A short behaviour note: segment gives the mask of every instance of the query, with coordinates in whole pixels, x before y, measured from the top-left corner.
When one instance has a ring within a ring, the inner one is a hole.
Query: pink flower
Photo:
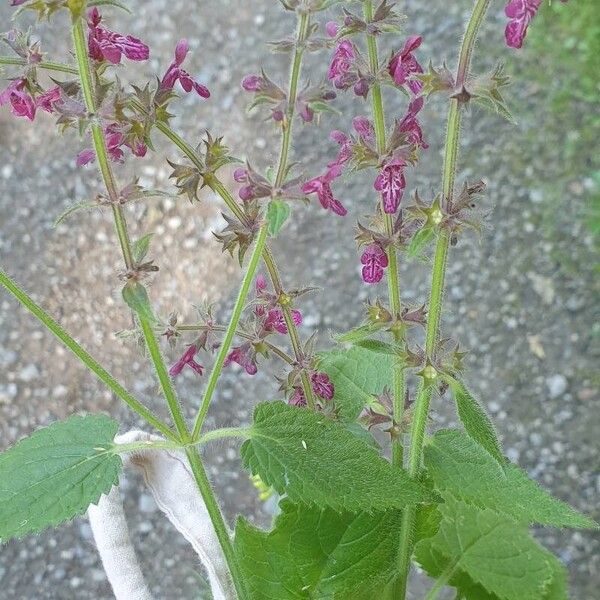
[[[505,13],[509,20],[505,30],[505,38],[508,46],[514,48],[521,48],[530,22],[535,15],[541,3],[541,0],[511,0],[505,9]]]
[[[339,25],[334,21],[330,21],[326,23],[325,29],[328,36],[334,38],[337,36],[339,29]]]
[[[412,53],[422,44],[422,36],[412,36],[407,39],[402,50],[394,55],[390,61],[388,66],[388,70],[394,81],[399,86],[407,85],[414,94],[418,94],[422,88],[422,84],[419,80],[409,79],[412,74],[424,72],[422,68]]]
[[[321,398],[327,400],[332,400],[334,396],[334,386],[327,374],[323,372],[314,372],[311,376],[311,386],[315,394]]]
[[[307,407],[307,402],[303,391],[301,387],[294,387],[294,391],[290,398],[289,397],[288,403],[292,406],[303,407]]]
[[[338,155],[335,161],[327,165],[331,168],[337,165],[343,165],[351,159],[353,151],[353,147],[352,140],[343,132],[336,130],[331,132],[330,137],[331,140],[339,144],[340,148]]]
[[[302,186],[302,193],[307,194],[316,193],[323,208],[330,210],[340,216],[346,215],[347,211],[343,205],[333,195],[330,184],[341,175],[341,165],[337,164],[330,166],[325,174],[309,181]]]
[[[18,79],[11,82],[7,88],[0,94],[0,107],[8,103],[11,103],[12,114],[19,117],[26,117],[33,122],[36,111],[36,106],[34,101],[30,94],[24,90],[26,79]]]
[[[111,31],[100,26],[102,18],[100,13],[95,6],[90,12],[88,16],[88,25],[89,29],[88,38],[88,52],[90,57],[95,60],[100,61],[106,60],[112,64],[116,64],[120,63],[122,55],[131,60],[136,61],[141,61],[149,59],[149,47],[136,38],[131,36],[127,36]]]
[[[268,311],[264,324],[264,328],[267,330],[274,330],[282,334],[287,334],[288,330],[282,310],[278,308],[274,308]],[[300,325],[302,322],[302,315],[299,310],[293,309],[291,312],[293,321],[295,325]]]
[[[335,86],[339,88],[345,87],[344,77],[351,68],[356,57],[356,53],[354,45],[349,40],[344,40],[337,45],[334,51],[331,63],[328,72],[328,79],[332,80]]]
[[[61,92],[60,87],[56,86],[48,90],[37,97],[35,101],[37,107],[49,113],[54,112],[54,107],[53,105],[61,100]]]
[[[242,87],[245,91],[252,92],[256,92],[261,91],[264,85],[264,78],[258,75],[252,74],[244,77],[242,81]]]
[[[89,149],[84,149],[77,155],[76,162],[76,166],[78,167],[86,165],[94,161],[95,159],[95,154],[93,150]]]
[[[203,366],[196,362],[195,359],[198,349],[196,345],[192,343],[179,360],[169,369],[169,373],[172,378],[180,374],[185,367],[187,365],[199,375],[203,375]]]
[[[238,347],[233,348],[226,358],[223,365],[225,368],[233,362],[237,363],[239,365],[250,375],[254,375],[257,373],[256,354],[255,350],[249,342]]]
[[[423,133],[417,116],[423,105],[423,100],[421,96],[412,101],[409,106],[407,113],[402,120],[396,127],[398,132],[405,134],[408,142],[413,145],[424,149],[429,148],[423,137]]]
[[[388,256],[379,244],[373,243],[366,247],[361,257],[362,269],[362,277],[365,283],[371,284],[378,283],[383,278],[384,270],[388,265]]]
[[[374,129],[373,125],[370,120],[366,117],[362,116],[358,116],[353,119],[353,126],[355,130],[358,134],[362,141],[372,141],[374,138]]]
[[[401,159],[393,159],[384,165],[374,183],[374,189],[382,193],[384,212],[390,214],[394,214],[397,210],[402,198],[406,184],[404,173],[405,161]]]
[[[161,82],[160,87],[161,90],[172,90],[177,80],[187,94],[193,90],[201,97],[206,98],[210,98],[210,92],[207,87],[199,83],[190,76],[188,72],[181,68],[181,65],[185,59],[190,47],[186,39],[182,39],[178,43],[175,50],[175,58],[167,70]]]

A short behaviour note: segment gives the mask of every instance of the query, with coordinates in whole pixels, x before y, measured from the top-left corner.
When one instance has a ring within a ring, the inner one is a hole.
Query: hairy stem
[[[203,170],[204,166],[193,147],[189,144],[166,124],[162,122],[156,122],[157,129],[178,147],[198,169]],[[245,222],[245,215],[231,194],[216,175],[212,174],[206,181],[207,185],[224,201],[226,205],[241,222]],[[283,287],[276,264],[275,260],[269,246],[265,244],[262,257],[274,289],[278,295],[283,291]],[[282,309],[287,326],[289,338],[294,349],[301,349],[297,327],[291,317],[291,310]],[[308,402],[314,403],[314,398],[308,377],[304,374],[302,381],[303,391]],[[134,100],[131,104],[136,110],[143,111],[144,107]],[[303,357],[295,352],[296,362]]]
[[[146,344],[163,392],[165,398],[180,438],[184,442],[189,441],[189,434],[186,422],[181,409],[177,396],[170,378],[155,335],[151,322],[147,318],[140,317],[139,319]]]
[[[110,452],[115,454],[144,450],[180,450],[188,448],[195,445],[202,445],[212,441],[220,440],[228,438],[247,439],[250,437],[250,428],[241,428],[231,427],[229,428],[221,428],[210,431],[202,435],[194,442],[190,441],[186,443],[173,441],[167,441],[163,442],[159,441],[134,442],[126,444],[113,444],[110,448]]]
[[[61,63],[49,61],[41,61],[41,62],[30,65],[35,68],[77,75],[78,71],[77,67],[72,66]],[[5,65],[26,66],[29,64],[25,59],[5,56],[0,56],[0,65]]]
[[[232,340],[235,335],[258,265],[266,241],[268,230],[267,224],[263,224],[260,229],[256,243],[254,248],[234,306],[233,311],[212,370],[210,374],[205,392],[192,431],[192,440],[197,440],[206,416],[225,360],[230,349]]]
[[[387,278],[390,307],[395,318],[399,318],[401,313],[401,302],[397,252],[395,247],[390,245],[387,250],[388,261]],[[386,142],[386,132],[384,111],[380,84],[376,81],[371,89],[372,101],[372,108],[377,149],[380,155],[385,154]],[[405,382],[403,365],[398,365],[393,371],[393,413],[394,421],[398,423],[402,420],[404,408]],[[367,45],[370,68],[373,75],[377,74],[379,70],[379,62],[376,37],[367,33]],[[400,437],[392,443],[392,460],[394,465],[401,467],[403,462],[403,451],[402,438]],[[367,23],[373,20],[373,4],[371,0],[366,0],[363,5],[364,17]],[[386,232],[389,237],[393,234],[393,216],[384,212]]]
[[[0,284],[4,287],[76,356],[89,369],[112,391],[133,410],[170,440],[177,441],[177,437],[170,428],[134,397],[84,349],[42,308],[0,268]]]
[[[448,230],[442,230],[438,236],[434,258],[426,335],[426,354],[429,361],[435,353],[439,334],[446,268],[450,237]],[[448,113],[442,180],[443,199],[447,206],[451,205],[457,166],[459,143],[461,108],[458,98],[451,98]],[[410,435],[411,439],[408,464],[409,474],[413,477],[418,477],[421,467],[423,443],[433,388],[433,384],[427,384],[423,382],[420,386],[416,398]],[[491,0],[477,0],[467,25],[460,49],[456,81],[459,90],[466,81],[476,37]],[[405,597],[414,537],[415,507],[408,507],[403,513],[399,558],[398,577],[396,585],[396,598],[404,599]]]
[[[91,125],[93,142],[101,174],[110,199],[113,203],[113,213],[115,226],[127,270],[134,268],[134,263],[124,215],[118,200],[118,191],[108,159],[106,145],[101,123],[96,120],[93,82],[87,52],[87,48],[82,19],[78,18],[73,22],[72,31],[81,87],[86,106],[92,120]],[[233,548],[229,533],[205,472],[200,456],[196,448],[188,448],[186,452],[193,474],[225,556],[238,596],[241,600],[246,597],[242,575]],[[182,415],[151,327],[147,321],[140,319],[142,329],[175,423],[182,442],[186,442],[191,438]]]
[[[186,449],[186,454],[194,477],[197,485],[205,504],[230,571],[234,586],[239,600],[245,600],[247,597],[244,580],[237,556],[235,553],[231,539],[230,534],[214,495],[208,477],[197,448],[195,447],[190,447]]]
[[[439,594],[447,584],[454,572],[455,568],[455,564],[450,564],[440,575],[437,579],[432,587],[425,596],[424,600],[436,600]]]
[[[177,325],[176,328],[179,331],[209,331],[226,332],[227,327],[218,325],[191,324],[189,325]],[[260,342],[265,346],[283,361],[290,365],[294,365],[295,360],[280,348],[264,339]],[[255,341],[257,337],[238,330],[233,334],[240,338],[250,341]]]

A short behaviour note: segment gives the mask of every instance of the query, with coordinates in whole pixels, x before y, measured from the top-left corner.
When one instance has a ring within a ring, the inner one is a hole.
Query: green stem
[[[447,584],[453,574],[455,569],[455,565],[450,564],[440,575],[433,586],[428,592],[423,600],[436,600],[439,594]]]
[[[60,63],[48,61],[44,61],[33,64],[28,63],[25,59],[14,57],[0,56],[0,65],[6,65],[25,66],[30,65],[31,67],[71,74],[78,75],[78,69],[72,66]]]
[[[126,444],[114,444],[111,448],[111,453],[123,453],[142,450],[180,450],[188,448],[195,445],[202,445],[209,442],[228,438],[247,439],[250,435],[250,428],[239,428],[232,427],[228,428],[221,428],[210,431],[205,434],[200,436],[196,442],[190,442],[185,443],[177,441],[168,441],[162,442],[156,441],[138,442],[134,442]]]
[[[304,42],[307,36],[308,30],[310,23],[309,13],[303,11],[298,20],[296,39],[296,46],[293,58],[289,82],[289,88],[287,97],[288,103],[288,108],[286,116],[282,124],[283,133],[282,137],[280,154],[275,182],[275,188],[280,187],[284,181],[287,169],[289,152],[297,94],[299,78],[304,50]]]
[[[149,320],[140,316],[139,320],[147,347],[162,389],[164,396],[166,400],[176,428],[181,440],[185,442],[190,440],[186,422],[184,417],[170,377],[169,375],[156,338],[152,324]]]
[[[387,275],[388,291],[391,309],[395,318],[400,318],[401,310],[401,302],[397,250],[391,244],[387,249],[388,262]],[[386,148],[386,132],[384,111],[380,84],[376,81],[371,89],[372,101],[372,107],[375,135],[378,153],[384,156]],[[405,381],[403,365],[394,368],[393,377],[393,414],[395,423],[401,422],[404,409]],[[379,71],[379,63],[376,37],[367,33],[367,46],[370,68],[372,73],[375,77]],[[392,461],[394,465],[401,467],[403,462],[403,451],[402,438],[400,437],[392,443]],[[373,18],[373,4],[371,0],[366,0],[363,6],[364,19],[368,24]],[[393,234],[393,216],[384,212],[386,232],[389,237]]]
[[[42,308],[2,270],[0,270],[0,283],[28,310],[73,353],[78,357],[80,361],[98,377],[101,381],[133,410],[170,440],[177,441],[177,436],[170,430],[171,429],[135,398],[107,371],[85,350]]]
[[[92,134],[92,138],[100,172],[108,194],[112,207],[115,227],[126,267],[129,271],[135,267],[125,218],[119,200],[118,188],[110,167],[105,139],[101,124],[97,119],[92,76],[87,53],[87,48],[82,18],[77,18],[73,25],[72,30],[76,59],[78,66],[81,87],[86,107],[91,119],[90,125]]]
[[[176,328],[179,331],[211,331],[226,332],[227,328],[225,326],[213,325],[207,325],[200,324],[196,325],[177,325]],[[280,348],[264,339],[260,342],[265,346],[282,360],[290,365],[295,365],[295,360]],[[243,339],[250,341],[254,341],[257,337],[237,330],[234,335]]]
[[[234,586],[239,600],[245,600],[247,597],[245,589],[244,579],[237,556],[234,550],[229,531],[225,523],[219,507],[217,503],[200,456],[197,447],[186,448],[186,453],[194,477],[197,485],[205,504],[230,571]]]
[[[207,385],[192,432],[192,440],[197,440],[208,411],[223,365],[231,346],[232,341],[236,333],[244,306],[256,272],[260,258],[264,248],[269,228],[265,222],[260,228],[257,240],[241,285],[225,335],[219,348],[215,363],[210,374]]]
[[[426,353],[428,361],[434,356],[439,334],[446,268],[450,237],[448,230],[442,230],[438,236],[434,258],[426,335]],[[461,108],[458,98],[451,98],[448,113],[442,180],[443,199],[446,206],[451,206],[457,166],[459,143]],[[420,386],[416,398],[410,435],[411,439],[408,464],[408,473],[416,479],[420,474],[423,444],[433,386],[423,382]],[[459,88],[466,82],[473,50],[479,29],[491,0],[476,0],[472,13],[467,25],[460,49],[456,81]],[[401,599],[405,598],[414,538],[415,507],[409,507],[403,511],[397,582],[395,597]]]

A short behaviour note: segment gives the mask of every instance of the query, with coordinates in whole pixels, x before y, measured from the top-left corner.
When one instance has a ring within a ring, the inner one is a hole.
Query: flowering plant
[[[150,358],[172,419],[168,424],[133,396],[1,269],[0,282],[104,383],[163,437],[136,432],[115,438],[119,424],[101,415],[76,416],[35,432],[0,455],[0,540],[34,533],[90,510],[91,520],[114,493],[123,463],[158,453],[152,480],[158,500],[179,503],[170,515],[204,560],[216,598],[406,598],[411,568],[416,564],[434,580],[425,598],[434,600],[447,585],[456,589],[457,599],[558,600],[568,597],[565,567],[529,535],[530,525],[597,529],[597,523],[544,491],[505,456],[493,423],[463,382],[462,353],[456,342],[440,337],[442,306],[448,254],[466,230],[481,228],[483,181],[456,182],[461,117],[471,103],[480,103],[510,118],[503,92],[509,81],[501,66],[481,75],[470,72],[476,36],[492,0],[476,0],[462,39],[455,74],[444,65],[424,67],[421,35],[405,35],[404,17],[389,0],[280,0],[283,8],[296,14],[296,34],[271,44],[276,51],[292,54],[289,81],[281,85],[262,71],[245,76],[241,87],[252,96],[251,108],[264,111],[282,136],[278,163],[264,173],[233,156],[221,138],[208,133],[197,147],[187,142],[169,125],[180,93],[194,93],[198,102],[210,99],[210,90],[182,67],[190,48],[184,39],[175,45],[173,62],[152,82],[126,89],[115,75],[115,64],[147,60],[151,50],[141,39],[110,30],[98,6],[121,6],[118,1],[52,0],[12,0],[17,15],[26,10],[61,23],[69,17],[75,64],[46,61],[39,42],[29,32],[9,31],[2,38],[15,54],[0,59],[15,70],[0,98],[18,118],[37,119],[39,109],[54,116],[61,130],[76,128],[88,146],[73,158],[79,168],[96,162],[105,190],[88,205],[109,209],[123,256],[122,297]],[[158,134],[168,138],[184,156],[179,162],[169,161],[176,192],[197,203],[199,188],[209,187],[226,203],[225,227],[214,235],[221,247],[237,257],[245,273],[228,325],[217,325],[210,308],[202,309],[197,323],[181,323],[177,315],[156,315],[146,286],[159,268],[149,257],[152,235],[132,241],[127,228],[127,206],[161,193],[117,178],[118,164],[146,155]],[[332,218],[347,217],[347,208],[334,190],[343,174],[365,174],[373,184],[373,211],[355,226],[362,280],[369,286],[387,279],[387,297],[369,300],[362,325],[336,336],[334,349],[317,349],[314,338],[301,341],[301,298],[313,289],[286,287],[269,246],[299,204],[316,199]],[[279,513],[267,532],[239,517],[233,535],[228,529],[206,473],[199,447],[223,438],[243,440],[240,457],[264,496],[279,495]],[[241,377],[253,376],[271,356],[283,361],[286,370],[276,383],[281,400],[258,404],[248,427],[203,430],[222,369],[240,368]],[[308,175],[289,159],[295,122],[318,125],[343,90],[355,94],[371,114],[352,118],[347,131],[332,131],[332,160]],[[446,96],[449,105],[441,184],[430,199],[406,192],[410,175],[428,146],[422,122],[423,107],[433,95]],[[399,261],[432,256],[430,299],[419,306],[404,304],[400,294]],[[506,44],[519,49],[542,0],[511,0],[507,6]],[[176,381],[183,371],[207,380],[195,420],[188,424],[176,392]],[[447,395],[453,399],[462,428],[427,433],[430,404]],[[322,83],[302,83],[302,64],[306,52],[330,53]],[[383,89],[407,99],[405,111],[392,121],[385,118]],[[197,518],[206,517],[215,544],[208,549],[188,521]],[[377,48],[379,38],[392,35],[398,49],[384,59]],[[232,169],[239,199],[222,183],[222,170]],[[177,349],[180,357],[168,369],[160,344]],[[111,579],[117,597],[126,598],[127,581]],[[176,491],[199,496],[183,508]],[[342,9],[336,21],[324,22],[323,11]],[[177,472],[179,491],[166,483]],[[99,549],[105,548],[102,532],[95,529]]]

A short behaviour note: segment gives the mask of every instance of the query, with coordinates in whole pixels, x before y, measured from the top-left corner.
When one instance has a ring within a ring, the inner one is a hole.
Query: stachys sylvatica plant
[[[529,534],[530,525],[597,529],[597,523],[550,495],[507,460],[492,422],[463,382],[462,351],[440,331],[446,267],[452,248],[465,231],[481,227],[483,180],[456,181],[461,116],[471,103],[480,103],[511,118],[503,96],[508,80],[501,65],[487,73],[472,72],[471,60],[478,32],[492,0],[476,0],[461,40],[454,70],[425,59],[421,49],[422,39],[391,0],[280,0],[283,9],[295,16],[295,33],[272,44],[274,50],[291,55],[288,79],[257,69],[240,82],[255,109],[263,112],[282,138],[277,163],[261,173],[252,158],[238,160],[214,131],[200,140],[186,140],[169,125],[181,94],[192,94],[200,105],[211,100],[208,88],[185,70],[188,42],[175,40],[163,71],[150,81],[124,88],[114,67],[127,61],[147,61],[151,50],[141,39],[117,31],[115,8],[143,9],[142,2],[122,6],[118,0],[12,0],[16,17],[31,12],[53,24],[57,36],[71,35],[73,49],[64,57],[46,57],[33,32],[14,29],[4,33],[6,78],[0,100],[17,118],[55,118],[59,129],[80,135],[83,149],[73,159],[79,168],[98,169],[104,190],[82,207],[100,207],[114,223],[124,268],[116,275],[122,289],[123,310],[132,314],[172,419],[166,423],[131,394],[2,270],[0,283],[156,432],[117,433],[119,424],[104,415],[75,416],[39,430],[0,454],[0,539],[7,540],[55,526],[88,510],[100,553],[116,596],[120,599],[151,598],[130,544],[116,488],[123,465],[141,468],[157,502],[198,553],[208,574],[215,599],[405,599],[412,569],[419,568],[432,578],[425,599],[436,599],[447,586],[455,589],[456,598],[480,600],[560,600],[568,597],[565,566]],[[194,203],[205,185],[224,200],[226,224],[213,242],[237,257],[245,273],[228,324],[217,324],[207,309],[194,324],[154,312],[147,286],[159,269],[151,257],[151,233],[132,241],[126,222],[131,205],[161,193],[120,177],[119,164],[145,156],[158,136],[167,138],[182,157],[170,162],[175,191]],[[280,234],[293,211],[326,209],[333,219],[349,217],[338,190],[341,176],[368,178],[373,191],[360,210],[372,214],[347,227],[355,232],[363,283],[387,282],[387,294],[367,303],[363,324],[335,337],[335,348],[317,349],[313,338],[302,340],[302,297],[312,290],[295,288],[278,268],[268,240]],[[211,452],[211,440],[243,441],[239,453],[262,495],[278,494],[279,510],[270,530],[262,531],[240,516],[232,532],[224,521],[199,452]],[[205,419],[224,368],[249,378],[270,358],[282,362],[282,372],[271,393],[280,400],[258,403],[247,427],[205,430]],[[407,192],[407,183],[428,143],[421,120],[423,107],[434,94],[447,98],[448,116],[440,184],[429,198]],[[343,91],[356,96],[356,113],[348,116],[346,131],[331,131],[331,161],[318,168],[291,161],[292,134],[298,121],[319,126]],[[430,296],[416,307],[402,302],[398,263],[424,258],[431,267]],[[519,49],[543,0],[511,0],[506,7],[506,44]],[[186,421],[174,384],[184,370],[205,383],[194,422]],[[453,400],[462,428],[432,432],[427,430],[429,407],[445,396]],[[301,75],[304,54],[323,53],[322,77]],[[382,89],[403,97],[404,114],[385,112]],[[397,50],[383,57],[377,41],[388,35]],[[161,346],[178,348],[179,359],[168,367]],[[239,186],[230,191],[221,181],[228,169]],[[202,3],[189,3],[201,19]]]

